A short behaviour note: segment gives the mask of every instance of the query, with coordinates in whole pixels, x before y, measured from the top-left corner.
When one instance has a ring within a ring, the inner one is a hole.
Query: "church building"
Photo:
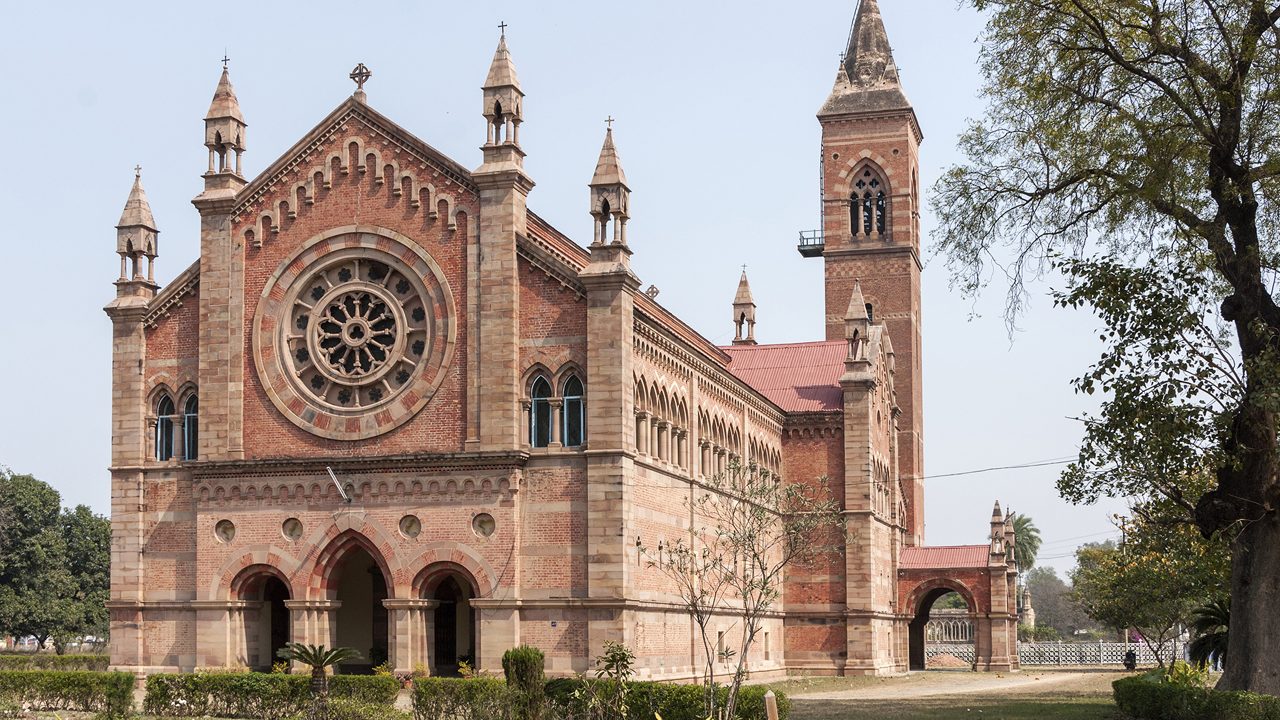
[[[371,107],[363,88],[369,69],[355,68],[356,91],[255,177],[244,174],[248,126],[225,66],[204,120],[204,190],[192,201],[201,219],[199,257],[163,289],[153,280],[160,235],[138,176],[116,229],[120,271],[107,312],[113,325],[111,666],[143,673],[230,667],[269,668],[286,641],[353,647],[364,657],[341,671],[366,673],[374,664],[449,675],[462,663],[498,672],[503,651],[523,643],[543,649],[551,676],[587,672],[606,641],[622,642],[636,654],[640,677],[677,680],[694,678],[705,661],[693,627],[665,577],[645,563],[640,550],[693,534],[687,499],[733,465],[785,483],[829,478],[848,521],[839,554],[787,572],[782,596],[750,653],[752,674],[894,674],[925,666],[924,625],[934,599],[955,590],[968,602],[978,670],[1017,668],[1012,524],[997,506],[978,546],[924,546],[923,428],[919,149],[924,135],[901,86],[876,0],[861,0],[833,90],[820,109],[823,214],[821,229],[802,234],[796,263],[819,258],[825,269],[825,338],[775,346],[756,342],[754,301],[745,272],[732,302],[735,341],[719,347],[645,293],[629,262],[645,238],[627,235],[631,190],[610,128],[586,188],[592,236],[572,238],[534,214],[521,142],[524,96],[504,34],[483,84],[479,164],[452,160]],[[740,628],[728,613],[713,622],[730,647]]]

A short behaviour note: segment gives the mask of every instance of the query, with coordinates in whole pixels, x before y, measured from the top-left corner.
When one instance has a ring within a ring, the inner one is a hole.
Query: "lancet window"
[[[167,393],[161,395],[156,405],[155,451],[157,460],[166,461],[172,459],[174,452],[174,423],[176,411],[172,398]]]
[[[864,166],[862,170],[856,174],[851,195],[850,209],[852,234],[855,238],[864,237],[882,237],[889,231],[888,216],[888,186],[879,173],[869,166]]]
[[[183,448],[182,459],[187,460],[195,460],[197,455],[198,437],[198,397],[192,393],[187,399],[184,405],[183,418]]]

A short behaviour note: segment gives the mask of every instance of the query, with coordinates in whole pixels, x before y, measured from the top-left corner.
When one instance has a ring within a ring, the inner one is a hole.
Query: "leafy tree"
[[[951,592],[937,599],[933,604],[932,609],[941,610],[953,610],[957,609],[964,610],[968,610],[968,604],[959,593]]]
[[[1050,627],[1062,636],[1070,637],[1080,630],[1090,630],[1097,626],[1095,622],[1087,616],[1074,599],[1072,587],[1062,580],[1052,567],[1036,567],[1027,573],[1024,580],[1026,588],[1031,591],[1033,606],[1035,608],[1037,628]]]
[[[1228,648],[1228,630],[1230,622],[1230,603],[1228,598],[1220,598],[1193,610],[1191,624],[1196,636],[1188,647],[1188,653],[1192,663],[1199,666],[1212,665],[1217,666],[1225,656]]]
[[[1069,303],[1091,307],[1104,317],[1107,352],[1077,387],[1111,393],[1113,403],[1089,423],[1079,465],[1063,477],[1069,498],[1088,501],[1101,495],[1167,498],[1180,504],[1205,535],[1226,532],[1232,544],[1232,609],[1237,621],[1221,687],[1280,694],[1280,643],[1270,642],[1273,608],[1280,599],[1280,537],[1277,414],[1280,409],[1280,308],[1271,292],[1280,266],[1275,239],[1280,212],[1280,158],[1275,155],[1280,128],[1280,45],[1275,38],[1280,6],[1271,0],[971,0],[990,16],[983,43],[988,109],[960,140],[969,160],[940,179],[933,202],[941,223],[935,234],[962,289],[977,292],[996,261],[1010,281],[1007,308],[1010,325],[1027,298],[1025,282],[1056,264],[1072,284]],[[1182,492],[1180,481],[1209,463],[1214,481],[1200,496]]]
[[[1034,567],[1036,558],[1042,542],[1040,531],[1031,518],[1023,514],[1014,514],[1013,523],[1015,534],[1014,552],[1019,573],[1025,573]]]
[[[1204,539],[1194,528],[1186,524],[1158,525],[1139,518],[1124,521],[1127,536],[1121,547],[1112,542],[1082,546],[1077,552],[1077,567],[1072,572],[1074,598],[1089,616],[1106,626],[1117,630],[1136,628],[1156,656],[1173,637],[1178,625],[1187,623],[1197,605],[1224,590],[1230,562],[1225,542]]]
[[[89,634],[104,636],[109,626],[105,603],[109,596],[110,524],[106,518],[94,514],[85,506],[60,512],[60,496],[53,488],[31,476],[2,471],[0,475],[0,507],[7,509],[0,524],[0,544],[10,549],[0,554],[0,632],[18,636],[34,636],[42,646],[51,637],[59,653],[63,652],[69,640]]]

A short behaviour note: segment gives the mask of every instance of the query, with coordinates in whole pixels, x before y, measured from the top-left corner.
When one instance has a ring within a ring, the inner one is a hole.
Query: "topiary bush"
[[[1118,708],[1131,717],[1143,720],[1280,720],[1280,698],[1253,693],[1234,691],[1218,691],[1192,685],[1166,682],[1162,671],[1157,670],[1143,675],[1123,678],[1113,682],[1113,696]]]
[[[503,680],[484,678],[457,679],[455,678],[415,678],[412,693],[414,720],[512,720],[512,702],[511,691]]]
[[[74,670],[95,671],[107,671],[109,664],[109,657],[104,654],[67,654],[61,655],[41,653],[0,654],[0,670],[51,670],[70,671]]]
[[[273,720],[304,712],[311,700],[310,676],[251,672],[236,673],[157,674],[147,678],[144,712],[150,715],[178,717],[213,716],[231,718],[258,718]],[[399,682],[392,676],[339,676],[330,677],[330,696],[363,705],[393,706],[399,691]]]
[[[544,654],[538,648],[526,645],[506,650],[502,658],[502,663],[506,682],[511,693],[513,715],[518,720],[541,720],[545,703]]]
[[[16,705],[42,711],[70,711],[93,712],[104,718],[125,718],[132,714],[135,677],[132,673],[115,672],[29,670],[25,671],[0,671],[0,704]]]

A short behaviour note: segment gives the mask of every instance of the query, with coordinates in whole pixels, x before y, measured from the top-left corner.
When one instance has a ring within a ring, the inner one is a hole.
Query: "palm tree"
[[[288,643],[276,653],[283,659],[297,662],[311,668],[311,691],[314,698],[319,699],[327,698],[329,690],[327,668],[349,660],[361,659],[361,654],[352,648],[327,648],[322,645],[318,646],[299,643]]]
[[[1214,600],[1192,611],[1192,624],[1196,637],[1188,647],[1188,653],[1193,665],[1201,666],[1208,665],[1217,666],[1226,655],[1228,644],[1228,632],[1230,616],[1230,597],[1225,597]]]
[[[1034,566],[1037,555],[1042,543],[1040,532],[1030,517],[1023,514],[1015,514],[1013,518],[1013,526],[1015,534],[1014,549],[1016,563],[1020,574],[1028,571]]]

